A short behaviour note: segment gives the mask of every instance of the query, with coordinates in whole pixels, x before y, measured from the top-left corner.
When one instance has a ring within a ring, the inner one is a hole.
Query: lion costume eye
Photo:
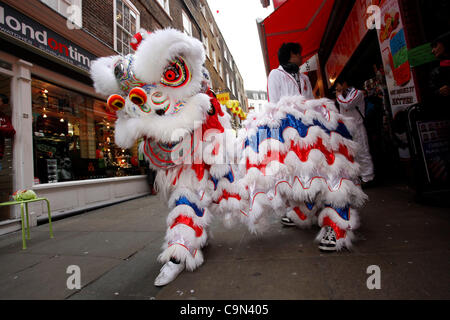
[[[160,82],[165,86],[172,87],[178,87],[183,86],[190,82],[191,78],[191,74],[189,69],[182,58],[177,58],[168,65],[164,71]]]
[[[125,68],[123,64],[121,63],[119,63],[115,66],[114,71],[114,76],[119,80],[121,79],[125,72]]]

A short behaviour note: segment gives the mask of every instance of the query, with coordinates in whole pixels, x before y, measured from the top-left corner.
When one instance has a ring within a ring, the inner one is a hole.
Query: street
[[[361,226],[356,233],[358,238],[352,252],[325,254],[320,252],[313,241],[319,227],[308,230],[284,227],[275,218],[269,232],[261,236],[252,235],[242,225],[232,229],[225,229],[219,219],[215,219],[210,228],[212,235],[204,252],[206,263],[194,272],[182,272],[174,282],[162,288],[154,287],[153,282],[162,266],[156,261],[165,233],[165,221],[168,210],[157,196],[148,196],[92,211],[53,222],[55,238],[49,239],[47,223],[31,229],[31,240],[27,241],[28,250],[22,250],[20,231],[0,237],[0,299],[69,299],[210,300],[248,299],[252,300],[355,299],[450,299],[450,273],[449,242],[450,218],[448,208],[422,206],[412,201],[412,191],[402,184],[366,189],[370,199],[361,214]],[[79,266],[82,289],[68,289],[68,266]],[[368,289],[369,266],[378,266],[380,273],[380,288]]]

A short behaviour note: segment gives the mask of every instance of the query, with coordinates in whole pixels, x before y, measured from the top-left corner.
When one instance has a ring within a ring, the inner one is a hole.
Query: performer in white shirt
[[[300,67],[302,64],[302,46],[298,43],[283,43],[278,52],[278,57],[280,65],[277,69],[273,69],[270,73],[268,79],[268,98],[270,103],[277,103],[283,96],[291,96],[302,95],[307,99],[314,99],[311,84],[308,76],[300,72]]]
[[[374,179],[374,168],[370,151],[366,129],[364,125],[365,101],[363,92],[353,87],[349,86],[345,80],[340,79],[336,81],[336,95],[340,108],[340,113],[354,119],[356,126],[356,130],[352,134],[354,139],[359,145],[359,152],[358,152],[355,160],[360,164],[361,170],[360,175],[363,183],[368,183]]]
[[[279,67],[271,71],[268,78],[268,99],[270,103],[278,103],[281,98],[285,96],[294,96],[301,95],[308,99],[314,99],[314,97],[311,84],[308,76],[300,72],[300,67],[303,63],[302,54],[302,46],[298,43],[283,43],[278,52],[278,57],[280,65]],[[291,219],[286,216],[281,218],[281,223],[287,226],[295,226],[295,223]]]

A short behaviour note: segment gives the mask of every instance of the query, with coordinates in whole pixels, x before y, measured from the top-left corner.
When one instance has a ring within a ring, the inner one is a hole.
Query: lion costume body
[[[306,100],[301,96],[284,98],[276,105],[267,105],[267,111],[261,114],[250,114],[237,138],[230,125],[230,117],[225,108],[220,105],[210,88],[208,75],[203,65],[205,57],[202,43],[172,28],[149,33],[141,32],[135,38],[136,54],[100,58],[92,63],[91,73],[97,92],[109,95],[108,106],[117,110],[118,118],[115,129],[116,144],[123,148],[130,148],[139,138],[143,138],[140,149],[151,167],[157,171],[156,184],[160,194],[168,204],[167,231],[159,261],[167,265],[173,262],[180,265],[175,273],[185,268],[192,271],[203,263],[202,247],[206,245],[208,226],[213,215],[222,217],[228,227],[239,221],[245,223],[252,232],[261,232],[268,226],[272,212],[285,213],[300,226],[309,226],[317,221],[322,228],[318,236],[322,237],[327,226],[335,230],[338,248],[351,247],[352,232],[358,225],[357,208],[362,206],[366,198],[358,184],[359,165],[354,161],[356,146],[351,137],[351,123],[337,112],[332,102],[326,99]],[[168,275],[169,280],[154,282],[160,286],[174,279],[173,275]],[[167,272],[161,269],[160,279]]]

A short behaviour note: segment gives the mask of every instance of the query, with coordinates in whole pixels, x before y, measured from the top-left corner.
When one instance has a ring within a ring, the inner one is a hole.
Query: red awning
[[[319,49],[323,35],[327,26],[330,15],[335,1],[333,0],[288,0],[263,21],[258,23],[261,43],[263,49],[263,53],[267,74],[273,69],[278,67],[278,50],[284,42],[299,42],[303,48],[303,55],[305,61],[316,53]]]

